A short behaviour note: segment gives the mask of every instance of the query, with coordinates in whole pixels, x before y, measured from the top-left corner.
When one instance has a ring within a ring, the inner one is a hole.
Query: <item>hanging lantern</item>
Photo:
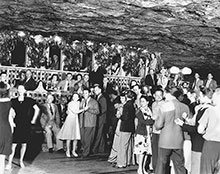
[[[180,70],[178,67],[174,66],[172,66],[169,71],[170,71],[171,74],[177,74],[181,71]]]
[[[117,47],[120,51],[123,47],[122,45],[118,45]]]
[[[145,49],[141,52],[144,53],[148,53],[148,51],[149,50]]]
[[[42,43],[44,39],[43,39],[42,35],[38,35],[34,36],[34,39],[37,44],[39,44],[41,41]]]
[[[113,45],[112,43],[111,48],[114,49],[116,45],[114,43]]]
[[[183,75],[189,75],[193,72],[192,71],[190,68],[186,67],[184,67],[181,71]]]
[[[132,51],[130,54],[131,56],[135,56],[135,52]]]
[[[19,37],[24,37],[26,35],[23,31],[19,31],[18,34]]]

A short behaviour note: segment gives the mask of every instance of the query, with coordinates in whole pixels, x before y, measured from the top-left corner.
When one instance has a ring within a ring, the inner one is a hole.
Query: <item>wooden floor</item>
[[[20,168],[18,164],[18,159],[15,158],[13,162],[13,169],[10,171],[6,171],[5,174],[136,174],[137,172],[137,166],[130,166],[126,168],[122,169],[118,169],[111,166],[107,161],[107,154],[102,154],[94,155],[90,157],[85,159],[77,158],[66,158],[64,153],[59,153],[55,152],[51,154],[52,153],[44,152],[39,152],[41,153],[37,154],[35,158],[31,160],[25,160],[26,167],[23,169]]]

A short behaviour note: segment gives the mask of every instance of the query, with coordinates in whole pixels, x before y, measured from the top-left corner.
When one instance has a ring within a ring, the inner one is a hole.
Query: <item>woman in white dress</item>
[[[151,126],[153,125],[154,121],[151,117],[152,117],[152,113],[148,105],[151,100],[151,98],[147,96],[143,96],[143,94],[140,98],[140,107],[137,111],[136,113],[135,124],[136,129],[135,132],[134,143],[135,141],[134,148],[134,154],[138,155],[137,156],[139,165],[137,173],[139,174],[143,174],[148,173],[145,171],[145,167],[148,156],[151,157],[152,153],[151,142]],[[150,164],[148,168],[150,169]]]
[[[72,154],[74,157],[78,157],[78,154],[76,153],[77,143],[81,138],[80,133],[79,121],[78,114],[84,111],[85,107],[84,109],[80,109],[80,107],[79,94],[75,93],[74,92],[72,99],[73,100],[68,103],[67,115],[68,114],[66,119],[60,131],[57,136],[58,136],[58,139],[65,140],[66,140],[66,148],[67,146],[66,155],[67,157],[71,157],[70,150],[70,144],[72,140],[73,142]]]

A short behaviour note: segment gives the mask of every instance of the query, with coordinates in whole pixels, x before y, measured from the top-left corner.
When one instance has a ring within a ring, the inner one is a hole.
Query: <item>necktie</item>
[[[88,106],[87,105],[87,100],[85,100],[84,107]]]
[[[69,91],[69,82],[67,82],[67,91]]]
[[[52,104],[48,105],[50,106],[50,110],[52,117],[54,113],[53,112]]]
[[[82,128],[86,127],[85,126],[85,110],[83,113],[82,124]],[[84,107],[84,109],[87,105],[87,100],[85,100]]]
[[[155,75],[151,75],[152,80],[153,84],[154,85],[155,85],[154,76]]]

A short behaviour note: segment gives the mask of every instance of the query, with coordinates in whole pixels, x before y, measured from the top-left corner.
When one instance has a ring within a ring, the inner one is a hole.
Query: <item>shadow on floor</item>
[[[119,171],[115,171],[101,172],[90,172],[93,174],[126,174],[133,173],[137,171],[136,169],[131,169],[127,170]]]

